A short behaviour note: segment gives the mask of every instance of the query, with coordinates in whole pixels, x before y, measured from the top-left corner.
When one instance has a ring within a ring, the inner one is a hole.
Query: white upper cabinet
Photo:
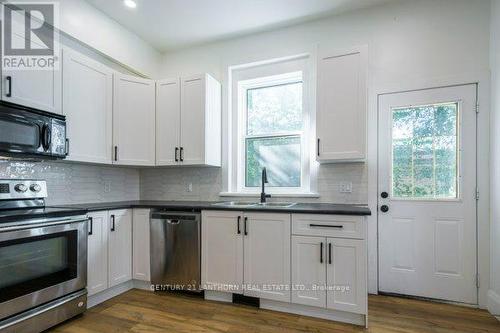
[[[151,80],[115,73],[114,78],[113,111],[113,163],[121,165],[152,166],[155,165],[155,82]]]
[[[318,82],[317,89],[317,114],[316,118],[317,144],[317,162],[365,161],[366,152],[366,126],[367,92],[366,86],[367,76],[367,47],[360,47],[355,49],[333,52],[325,51],[320,49],[317,67]]]
[[[180,121],[181,117],[180,90],[180,78],[174,78],[172,79],[167,79],[156,82],[156,165],[176,165],[179,163],[180,143]]]
[[[100,63],[68,49],[63,49],[63,112],[67,118],[67,133],[69,140],[69,151],[68,160],[84,162],[112,164],[112,135],[113,71]]]
[[[61,113],[61,73],[60,66],[55,66],[53,69],[41,70],[16,70],[5,68],[2,63],[2,100],[54,113]],[[25,41],[23,37],[13,34],[13,44],[17,44],[24,45]],[[62,59],[59,53],[58,59]]]
[[[162,80],[157,82],[157,134],[156,138],[157,160],[157,165],[198,165],[221,166],[221,84],[208,74],[202,74],[183,78]]]

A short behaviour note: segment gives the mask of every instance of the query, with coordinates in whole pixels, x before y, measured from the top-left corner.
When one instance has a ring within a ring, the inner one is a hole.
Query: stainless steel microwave
[[[66,123],[65,116],[39,110],[3,101],[0,101],[0,157],[52,159],[60,159],[65,158],[68,152],[69,143],[66,137]]]

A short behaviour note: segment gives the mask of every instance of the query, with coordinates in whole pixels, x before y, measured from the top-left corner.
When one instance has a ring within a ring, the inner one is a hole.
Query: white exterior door
[[[291,298],[290,285],[291,278],[290,263],[290,240],[291,234],[290,230],[291,220],[290,214],[258,213],[246,213],[244,220],[244,281],[246,289],[244,295],[285,302],[290,302]]]
[[[180,94],[180,83],[178,78],[167,79],[156,82],[156,165],[177,165],[179,161],[180,146],[179,142],[180,138],[180,119],[181,115]]]
[[[90,219],[89,223],[88,238],[88,249],[87,254],[88,258],[87,265],[87,285],[88,295],[91,296],[108,288],[108,225],[108,214],[106,210],[102,212],[96,212],[88,215]]]
[[[151,166],[155,165],[155,81],[119,74],[114,74],[113,117],[114,164],[124,165]]]
[[[379,209],[378,213],[379,239],[379,291],[424,297],[473,304],[477,304],[476,265],[476,85],[466,85],[390,94],[381,96],[379,100]]]
[[[113,106],[112,102],[113,86],[113,70],[95,61],[68,49],[63,50],[63,81],[64,85],[63,94],[63,112],[67,117],[67,132],[70,142],[68,160],[86,162],[111,164],[112,158],[112,118]]]
[[[201,265],[202,269],[201,275],[202,287],[210,290],[242,293],[240,288],[243,283],[243,213],[235,211],[202,211],[202,261]]]
[[[113,211],[109,211],[109,245],[108,250],[109,272],[109,288],[127,281],[132,278],[132,215],[130,210],[115,210]]]
[[[325,254],[326,238],[320,237],[292,236],[292,285],[297,287],[292,290],[292,303],[320,307],[326,307],[326,290],[317,287],[326,286],[326,259]]]

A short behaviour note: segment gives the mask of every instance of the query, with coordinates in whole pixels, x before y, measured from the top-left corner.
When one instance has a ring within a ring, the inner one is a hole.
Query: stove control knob
[[[31,184],[30,186],[30,190],[33,192],[40,192],[41,190],[41,186],[37,184]]]
[[[28,189],[28,187],[26,185],[22,184],[16,184],[14,188],[16,192],[20,192],[23,193],[27,191]]]

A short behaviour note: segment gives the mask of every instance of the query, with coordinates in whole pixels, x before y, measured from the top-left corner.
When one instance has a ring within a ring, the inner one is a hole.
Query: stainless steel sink
[[[259,203],[254,202],[236,201],[231,201],[227,202],[220,202],[212,204],[212,205],[216,206],[229,207],[240,207],[244,208],[245,207],[250,207],[255,206]]]
[[[236,207],[240,208],[251,207],[266,207],[273,208],[271,207],[280,208],[288,208],[293,206],[297,204],[296,203],[284,202],[271,202],[261,203],[257,202],[235,201],[231,201],[227,202],[222,202],[211,204],[215,206],[228,207]]]
[[[268,207],[287,208],[294,206],[297,203],[283,202],[267,202],[265,203],[258,203],[255,205],[259,206]]]

